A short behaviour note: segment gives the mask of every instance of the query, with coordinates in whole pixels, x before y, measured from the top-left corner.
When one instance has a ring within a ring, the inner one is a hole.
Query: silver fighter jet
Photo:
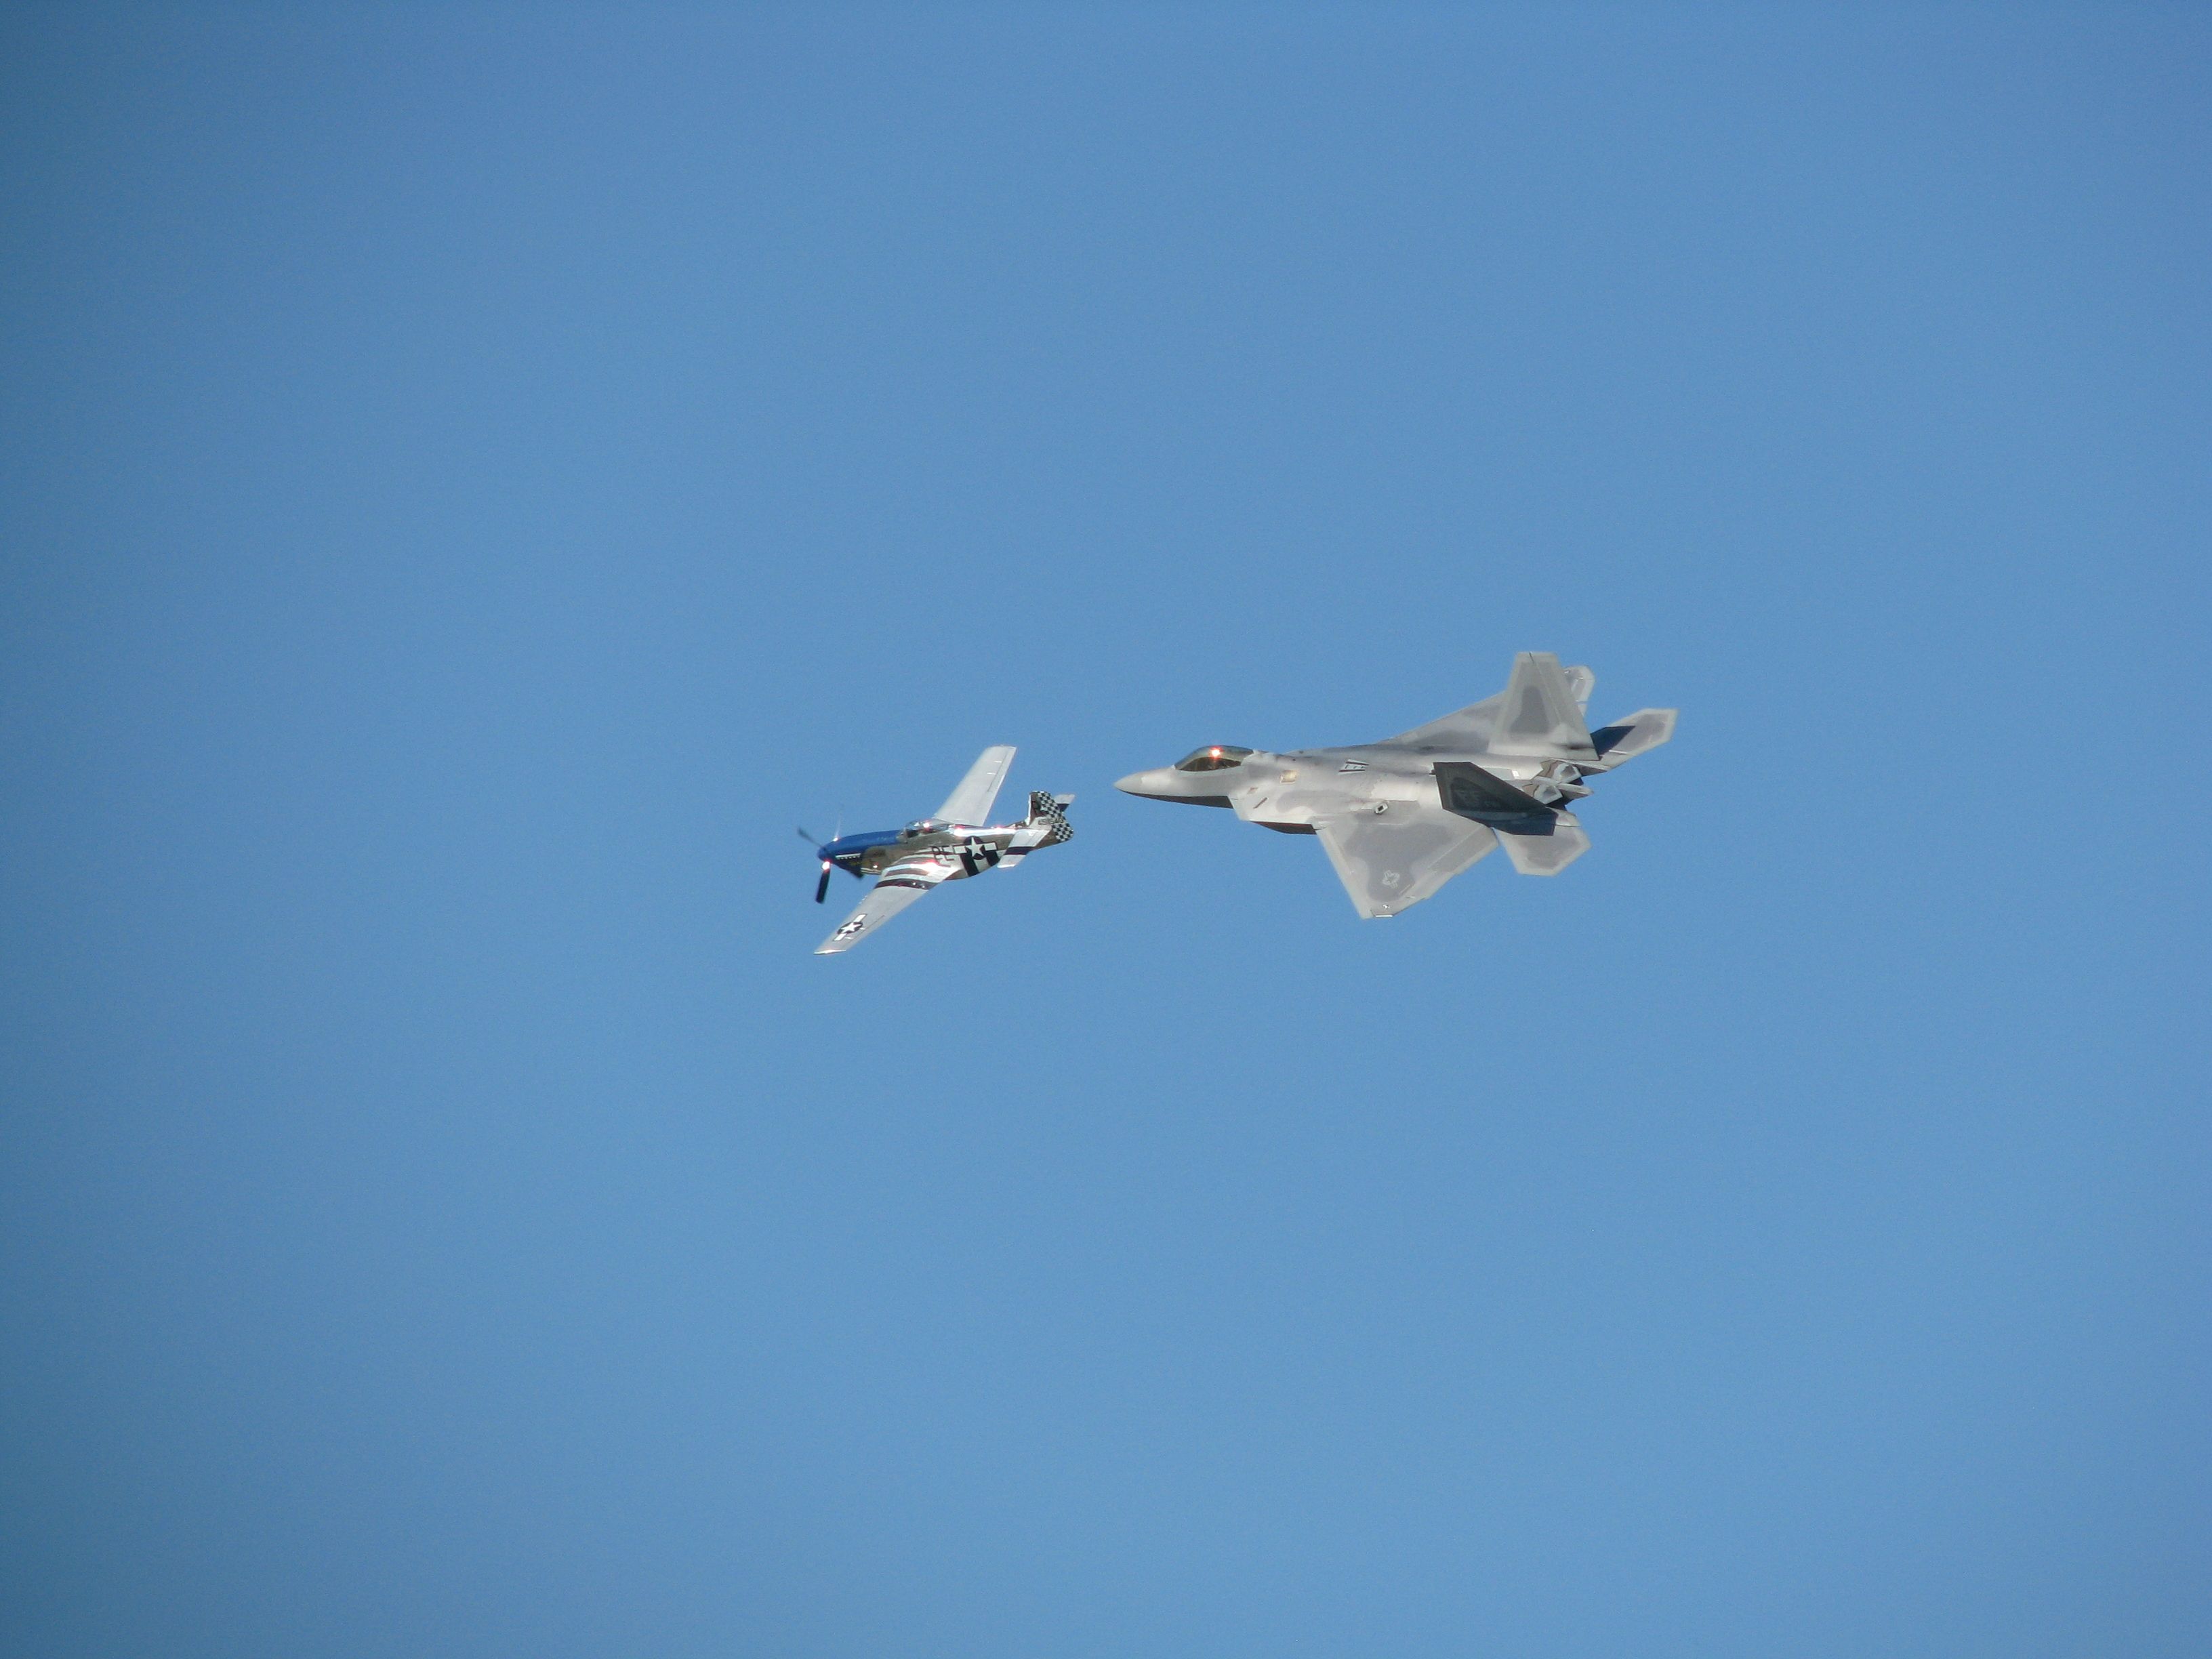
[[[1595,678],[1586,666],[1565,667],[1549,653],[1522,653],[1503,693],[1395,738],[1366,745],[1274,753],[1229,745],[1200,748],[1174,765],[1124,776],[1115,787],[1139,797],[1233,809],[1243,820],[1285,833],[1316,835],[1362,918],[1395,915],[1424,899],[1500,844],[1522,875],[1555,875],[1589,848],[1589,840],[1568,805],[1592,793],[1585,781],[1670,739],[1679,711],[1646,708],[1591,732],[1583,712]]]
[[[1018,823],[989,825],[988,819],[1016,750],[1012,745],[988,748],[936,813],[897,830],[840,836],[815,848],[822,864],[815,902],[823,902],[833,870],[878,879],[860,904],[817,950],[817,955],[842,953],[926,893],[944,882],[972,877],[991,868],[1013,868],[1037,848],[1066,842],[1074,834],[1065,814],[1074,796],[1031,793],[1028,818]],[[817,839],[803,829],[798,832],[812,845]]]

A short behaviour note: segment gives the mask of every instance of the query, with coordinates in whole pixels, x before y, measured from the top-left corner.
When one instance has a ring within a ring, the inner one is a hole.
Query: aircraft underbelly
[[[1239,817],[1249,822],[1308,830],[1322,819],[1371,803],[1419,805],[1436,803],[1436,787],[1432,777],[1379,771],[1340,772],[1300,768],[1295,776],[1255,783],[1232,795],[1231,803]]]

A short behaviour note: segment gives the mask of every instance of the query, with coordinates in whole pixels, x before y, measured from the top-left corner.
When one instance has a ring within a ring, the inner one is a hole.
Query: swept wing
[[[933,817],[954,823],[971,825],[985,824],[1017,750],[1012,745],[998,745],[986,749]]]
[[[836,954],[847,950],[959,870],[958,858],[933,852],[899,860],[885,868],[862,902],[817,950],[816,954]]]
[[[1435,893],[1447,881],[1496,848],[1498,840],[1489,826],[1422,803],[1391,802],[1382,813],[1365,804],[1346,813],[1316,819],[1314,828],[1356,908],[1363,918],[1393,915]]]

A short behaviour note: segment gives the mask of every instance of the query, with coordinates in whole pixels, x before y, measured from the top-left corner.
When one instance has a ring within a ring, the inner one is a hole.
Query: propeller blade
[[[818,838],[802,827],[798,827],[795,831],[807,842],[818,848],[822,844]]]
[[[824,901],[834,865],[825,860],[822,864],[815,899],[818,905]]]

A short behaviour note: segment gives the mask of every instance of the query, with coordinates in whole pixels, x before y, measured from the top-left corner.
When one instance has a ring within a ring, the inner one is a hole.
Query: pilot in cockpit
[[[1244,758],[1254,752],[1251,749],[1233,745],[1213,745],[1195,750],[1175,764],[1175,769],[1185,772],[1202,772],[1231,769],[1238,766]]]

